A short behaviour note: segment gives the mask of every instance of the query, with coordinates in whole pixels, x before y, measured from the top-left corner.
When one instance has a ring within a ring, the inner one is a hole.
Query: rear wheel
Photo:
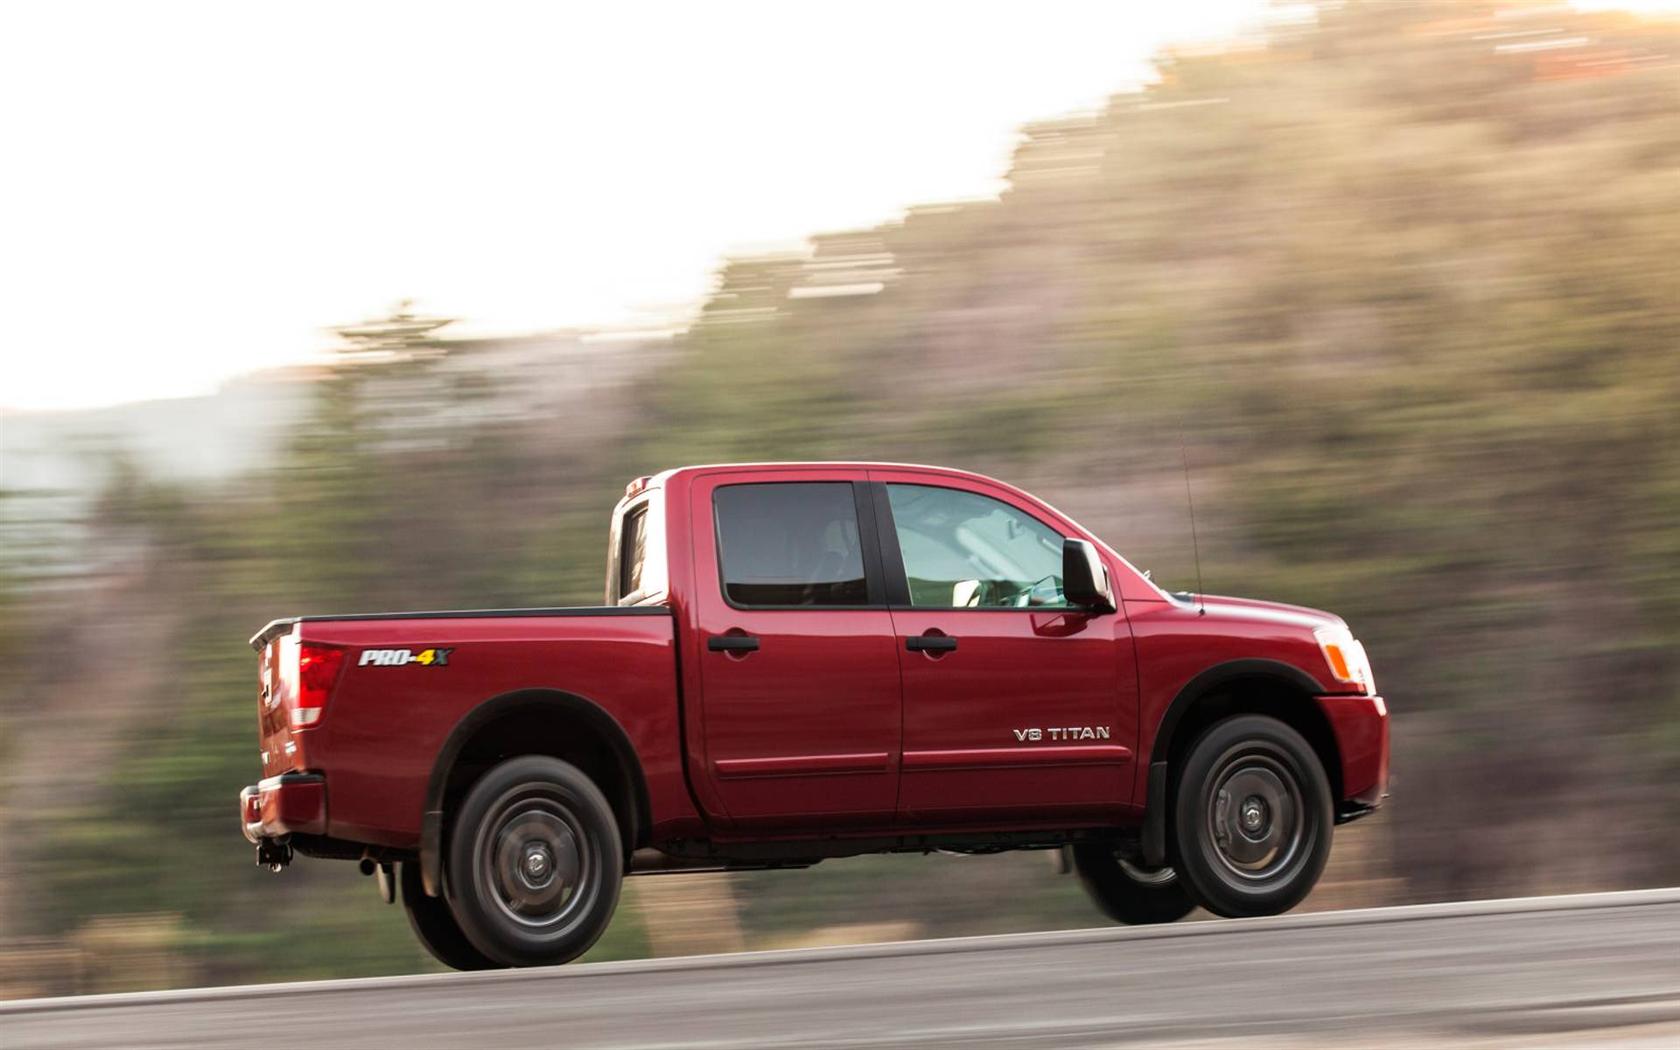
[[[480,970],[498,968],[499,964],[475,948],[466,938],[444,898],[427,896],[424,891],[419,864],[415,862],[402,862],[400,876],[400,890],[402,903],[410,925],[416,936],[431,955],[443,964],[458,970]]]
[[[1133,925],[1169,923],[1182,918],[1196,906],[1185,890],[1183,882],[1172,868],[1145,869],[1117,856],[1112,850],[1100,844],[1081,844],[1073,847],[1073,863],[1082,885],[1104,913],[1113,921]]]
[[[1246,714],[1217,723],[1195,742],[1184,760],[1173,797],[1174,865],[1196,901],[1220,916],[1237,917],[1279,914],[1298,904],[1314,887],[1329,857],[1334,811],[1327,776],[1314,750],[1298,732],[1276,719]]]
[[[469,941],[487,956],[509,966],[549,965],[571,961],[592,946],[607,927],[616,907],[623,875],[623,848],[612,808],[595,784],[574,765],[546,756],[525,756],[505,761],[485,774],[469,791],[454,822],[447,851],[450,905]]]

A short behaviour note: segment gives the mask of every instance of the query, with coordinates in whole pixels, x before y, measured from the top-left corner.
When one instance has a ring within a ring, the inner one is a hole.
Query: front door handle
[[[906,649],[913,652],[933,652],[938,653],[954,651],[958,646],[958,640],[953,637],[941,635],[921,635],[906,637],[905,642]]]
[[[719,635],[708,638],[707,646],[710,651],[719,652],[745,653],[758,651],[760,646],[760,640],[757,636],[743,635]]]

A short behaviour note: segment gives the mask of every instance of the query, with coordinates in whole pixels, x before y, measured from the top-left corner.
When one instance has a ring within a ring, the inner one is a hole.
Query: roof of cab
[[[766,461],[762,462],[721,463],[689,465],[670,469],[653,476],[649,483],[650,487],[678,474],[689,474],[723,470],[755,471],[760,470],[819,470],[823,469],[923,471],[953,477],[959,477],[998,484],[1004,484],[994,478],[971,471],[935,465],[876,461]]]
[[[620,505],[650,490],[664,488],[671,479],[679,475],[691,475],[723,470],[732,471],[790,471],[831,469],[864,470],[878,469],[883,470],[917,471],[1011,487],[997,479],[971,471],[925,464],[866,461],[764,461],[748,462],[694,464],[670,468],[651,475],[634,478],[626,487],[626,494],[619,500]]]

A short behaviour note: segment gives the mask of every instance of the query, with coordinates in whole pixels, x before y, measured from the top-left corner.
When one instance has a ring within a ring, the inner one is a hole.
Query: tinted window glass
[[[619,566],[620,570],[619,597],[632,595],[641,589],[646,545],[647,507],[645,503],[627,514],[623,522]]]
[[[735,485],[719,488],[713,495],[725,594],[735,604],[759,606],[838,606],[867,604],[868,596],[852,485],[843,482]]]
[[[1031,516],[1001,501],[967,492],[929,486],[888,484],[889,500],[907,576],[912,606],[951,608],[1065,607],[1067,603],[1062,591],[1062,536]]]

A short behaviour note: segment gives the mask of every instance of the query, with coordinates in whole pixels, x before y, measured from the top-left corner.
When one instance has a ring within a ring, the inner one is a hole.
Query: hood
[[[1208,616],[1297,627],[1310,630],[1326,626],[1347,626],[1342,618],[1329,612],[1291,604],[1255,599],[1215,595],[1199,596],[1191,595],[1191,603],[1205,606]]]

